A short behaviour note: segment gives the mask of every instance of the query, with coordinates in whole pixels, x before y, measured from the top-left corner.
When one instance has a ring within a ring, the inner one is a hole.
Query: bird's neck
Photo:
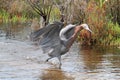
[[[72,35],[77,36],[79,32],[83,29],[83,27],[79,25],[80,26],[76,26],[74,30],[74,34]]]
[[[67,48],[70,48],[76,39],[78,35],[78,33],[84,28],[81,26],[76,26],[74,30],[74,33],[70,39],[70,41],[68,45],[67,44]]]

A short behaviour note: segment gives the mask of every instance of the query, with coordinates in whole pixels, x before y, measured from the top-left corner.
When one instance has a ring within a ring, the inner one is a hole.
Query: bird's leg
[[[59,69],[61,69],[61,64],[62,66],[61,60],[61,56],[58,57],[59,61]]]
[[[51,58],[52,57],[48,58],[45,62],[48,62]]]

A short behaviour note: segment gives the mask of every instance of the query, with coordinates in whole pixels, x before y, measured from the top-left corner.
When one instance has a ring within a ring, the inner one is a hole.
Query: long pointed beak
[[[92,30],[90,30],[87,24],[81,24],[80,26],[84,27],[82,28],[85,29],[92,33]]]
[[[92,33],[92,30],[89,29],[88,31]]]
[[[92,33],[92,32],[93,31],[88,28],[85,29]]]

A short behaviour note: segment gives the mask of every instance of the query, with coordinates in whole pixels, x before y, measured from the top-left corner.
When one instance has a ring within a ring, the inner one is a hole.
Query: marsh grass
[[[50,14],[50,22],[52,22],[60,19],[60,10],[58,9],[59,8],[53,7],[53,9]]]
[[[90,1],[88,4],[85,14],[86,14],[85,21],[86,22],[88,23],[93,32],[92,35],[92,39],[95,40],[95,45],[118,45],[120,42],[120,26],[116,23],[115,25],[112,21],[108,20],[107,15],[105,11],[105,5],[101,4],[103,5],[99,4],[101,5],[98,4],[94,1]]]
[[[26,22],[28,18],[27,19],[26,14],[22,14],[22,16],[14,15],[10,18],[10,14],[4,10],[1,10],[0,13],[0,22],[1,24],[4,23],[6,24],[12,22],[13,23],[17,23],[18,22],[22,23]]]
[[[2,22],[3,23],[8,23],[9,19],[8,20],[9,15],[10,14],[5,11],[6,10],[1,10],[0,13],[0,19]]]

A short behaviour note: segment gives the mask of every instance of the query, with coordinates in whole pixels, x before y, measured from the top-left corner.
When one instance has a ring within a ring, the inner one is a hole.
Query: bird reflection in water
[[[59,69],[48,69],[44,71],[42,75],[41,77],[40,75],[40,79],[43,80],[75,80],[70,76],[65,75],[65,73]]]

